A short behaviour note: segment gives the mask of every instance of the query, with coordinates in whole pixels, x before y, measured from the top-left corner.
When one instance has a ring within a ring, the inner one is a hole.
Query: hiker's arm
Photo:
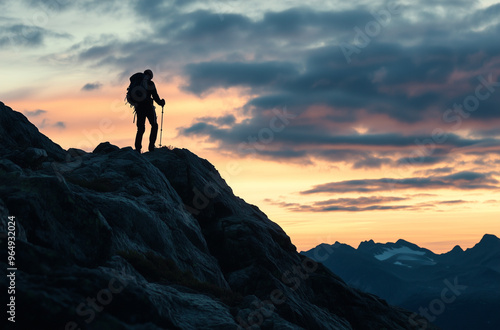
[[[154,101],[159,105],[164,107],[165,101],[161,99],[160,98],[158,94],[155,86],[153,82],[151,82],[153,87],[151,93],[152,96]]]

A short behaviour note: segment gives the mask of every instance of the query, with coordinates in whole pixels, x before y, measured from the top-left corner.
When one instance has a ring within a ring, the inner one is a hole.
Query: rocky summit
[[[213,165],[185,149],[160,148],[151,153],[139,154],[129,147],[122,148],[103,142],[91,153],[76,149],[64,150],[45,136],[21,114],[0,103],[0,166],[1,268],[13,276],[2,276],[2,288],[11,288],[8,296],[16,302],[14,308],[3,317],[4,328],[31,329],[380,329],[422,329],[422,324],[415,314],[389,305],[382,299],[352,288],[321,264],[299,254],[284,231],[256,207],[235,196]],[[9,238],[15,224],[15,245]]]

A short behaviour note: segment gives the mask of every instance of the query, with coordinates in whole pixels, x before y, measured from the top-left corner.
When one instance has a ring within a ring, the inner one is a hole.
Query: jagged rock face
[[[0,102],[0,151],[2,155],[19,152],[22,153],[31,148],[37,148],[45,151],[47,155],[56,160],[63,160],[66,154],[64,150],[45,136],[39,132],[37,128],[29,122],[25,116],[18,112],[13,111],[8,107],[6,107],[4,103]]]
[[[259,328],[268,329],[407,329],[420,328],[408,312],[391,307],[376,297],[354,290],[321,265],[299,255],[288,237],[279,226],[271,221],[257,208],[236,197],[211,164],[186,150],[161,148],[153,153],[139,154],[129,148],[121,148],[108,144],[100,144],[92,154],[76,149],[63,150],[44,136],[22,115],[0,104],[0,137],[2,142],[0,164],[0,214],[3,226],[8,215],[15,215],[17,220],[17,274],[18,324],[29,328],[136,329],[213,329]],[[1,267],[7,268],[6,258],[1,258]]]

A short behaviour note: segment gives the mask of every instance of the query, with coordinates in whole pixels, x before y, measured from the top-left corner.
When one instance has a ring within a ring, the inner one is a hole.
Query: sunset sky
[[[131,108],[123,102],[130,75],[150,67],[160,96],[166,100],[162,144],[187,149],[212,162],[237,195],[260,208],[285,230],[300,251],[324,243],[344,242],[355,247],[363,240],[386,242],[402,238],[440,253],[458,244],[465,248],[475,245],[485,233],[500,235],[500,3],[493,1],[448,0],[396,1],[250,1],[210,0],[132,1],[7,0],[0,3],[0,101],[26,115],[41,131],[64,148],[77,147],[91,152],[103,140],[122,147],[132,146],[136,129]],[[150,135],[148,123],[144,140]]]

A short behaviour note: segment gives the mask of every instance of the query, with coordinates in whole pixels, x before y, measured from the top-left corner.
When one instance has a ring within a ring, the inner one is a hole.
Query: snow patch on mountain
[[[384,252],[373,256],[378,260],[383,261],[388,259],[394,256],[399,254],[403,254],[407,256],[408,257],[413,254],[414,255],[422,256],[426,253],[422,251],[418,251],[410,249],[409,247],[404,246],[402,247],[386,249]]]

